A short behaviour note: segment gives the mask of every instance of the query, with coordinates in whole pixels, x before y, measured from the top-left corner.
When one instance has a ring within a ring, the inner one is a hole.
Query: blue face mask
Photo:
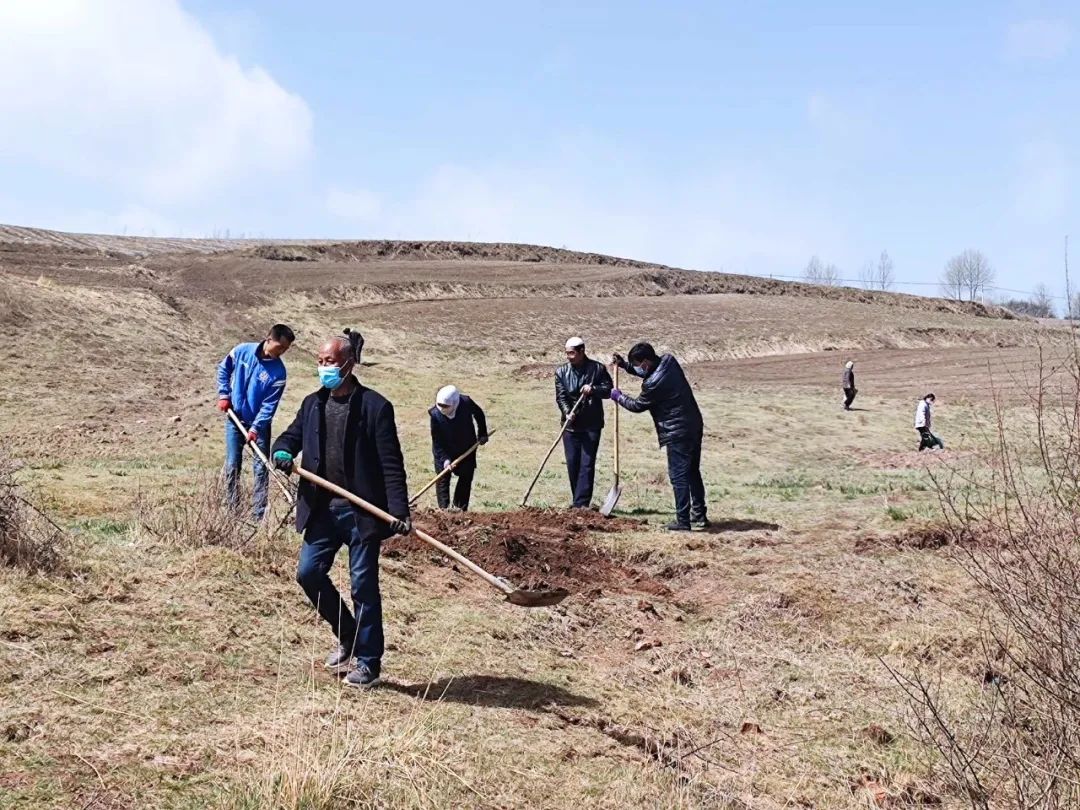
[[[319,379],[323,386],[332,391],[339,387],[344,380],[341,367],[336,366],[318,366]]]
[[[636,374],[641,377],[644,377],[646,374],[645,367],[636,365],[632,367]]]

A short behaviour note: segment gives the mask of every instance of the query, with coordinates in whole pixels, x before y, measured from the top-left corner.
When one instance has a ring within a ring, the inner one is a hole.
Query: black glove
[[[408,517],[403,520],[401,519],[396,519],[390,524],[392,529],[395,534],[404,536],[410,534],[412,530],[411,518]]]
[[[489,442],[489,437],[485,434],[478,437],[478,443],[481,445],[485,445]]]
[[[626,365],[624,358],[618,353],[614,353],[612,356],[612,363],[622,369],[625,369]]]

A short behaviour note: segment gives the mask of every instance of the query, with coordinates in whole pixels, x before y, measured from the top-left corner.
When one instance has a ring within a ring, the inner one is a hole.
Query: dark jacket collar
[[[350,373],[349,379],[353,380],[356,384],[349,398],[351,404],[361,396],[364,389],[362,385],[354,375]],[[324,386],[321,386],[315,393],[321,404],[325,404],[332,392]]]

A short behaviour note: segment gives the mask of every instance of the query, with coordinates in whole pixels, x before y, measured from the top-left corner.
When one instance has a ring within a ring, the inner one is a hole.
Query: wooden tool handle
[[[271,464],[269,460],[256,443],[251,441],[247,438],[248,428],[245,427],[234,410],[230,407],[227,412],[229,416],[243,436],[246,444],[264,465],[268,471],[268,473],[282,491],[290,505],[295,505],[295,500],[292,494],[279,477],[279,473]]]
[[[410,499],[410,506],[415,504],[421,496],[445,476],[449,475],[460,463],[474,453],[482,443],[477,440],[467,451],[451,462],[451,464],[440,472]],[[488,437],[495,433],[495,430],[491,430],[485,435]]]
[[[547,462],[564,434],[570,425],[571,417],[576,414],[578,408],[587,396],[582,393],[572,408],[564,422],[558,434],[550,447],[534,477],[521,502],[521,506],[525,506]]]
[[[294,471],[301,477],[320,487],[349,501],[355,505],[389,524],[395,523],[398,519],[382,509],[339,486],[297,465],[294,466]],[[413,533],[422,540],[465,567],[482,578],[490,584],[508,594],[516,591],[511,585],[486,571],[459,553],[419,529],[414,528]]]

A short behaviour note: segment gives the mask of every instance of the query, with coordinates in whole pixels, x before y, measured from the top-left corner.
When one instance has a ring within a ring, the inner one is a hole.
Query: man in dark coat
[[[563,443],[574,508],[588,508],[591,504],[594,485],[595,467],[604,421],[603,401],[609,397],[613,385],[609,372],[603,364],[587,357],[583,338],[573,337],[566,342],[565,351],[568,362],[557,369],[555,376],[556,401],[564,424],[569,423],[563,435]],[[583,398],[580,405],[574,410],[579,398]]]
[[[429,410],[431,425],[432,446],[436,473],[440,473],[451,467],[454,461],[478,443],[486,444],[488,440],[485,414],[478,404],[468,396],[461,394],[455,386],[449,385],[439,390],[436,396],[436,405]],[[450,508],[450,478],[457,474],[458,480],[454,491],[453,508],[465,512],[469,506],[472,484],[477,465],[476,453],[471,453],[435,484],[439,508],[445,510]]]
[[[660,446],[667,448],[669,477],[674,491],[676,520],[665,527],[672,531],[690,531],[693,526],[705,529],[708,525],[705,489],[700,469],[703,434],[703,419],[690,385],[679,363],[670,353],[659,357],[649,343],[638,343],[628,352],[629,363],[616,353],[613,360],[621,369],[643,379],[640,395],[635,398],[616,389],[611,392],[611,399],[627,410],[638,413],[648,411],[653,418]]]
[[[326,658],[325,668],[337,673],[348,672],[344,684],[365,689],[379,684],[384,643],[379,575],[380,543],[392,534],[408,534],[411,530],[405,470],[392,405],[377,392],[363,386],[352,372],[359,363],[363,340],[356,331],[328,340],[319,350],[318,367],[322,388],[305,397],[292,423],[273,445],[274,466],[291,474],[295,457],[302,452],[301,466],[390,513],[398,519],[390,525],[303,479],[299,482],[296,529],[304,535],[296,579],[324,620],[330,625],[340,643]],[[344,601],[327,573],[342,545],[348,545],[353,612]]]
[[[845,396],[843,406],[845,410],[851,410],[851,406],[857,393],[855,384],[854,361],[850,359],[845,365],[842,380],[842,385]]]

